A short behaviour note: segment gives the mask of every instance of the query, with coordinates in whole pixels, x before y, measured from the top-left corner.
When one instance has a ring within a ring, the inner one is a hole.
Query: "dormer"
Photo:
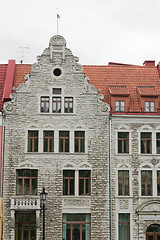
[[[139,97],[141,109],[142,112],[147,113],[153,113],[157,112],[159,107],[158,104],[158,97],[159,95],[154,87],[155,86],[137,86],[137,89]]]
[[[130,94],[126,86],[124,85],[109,85],[109,87],[108,87],[110,95],[111,109],[112,112],[123,113],[128,112],[129,106],[129,98]]]

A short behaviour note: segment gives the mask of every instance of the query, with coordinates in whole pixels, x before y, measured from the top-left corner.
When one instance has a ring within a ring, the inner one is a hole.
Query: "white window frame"
[[[131,130],[127,127],[129,126],[125,127],[127,126],[121,126],[120,128],[115,130],[116,138],[116,143],[115,150],[117,155],[120,155],[127,156],[132,153],[132,134],[133,130]],[[118,133],[120,132],[124,132],[129,133],[129,153],[118,153]]]

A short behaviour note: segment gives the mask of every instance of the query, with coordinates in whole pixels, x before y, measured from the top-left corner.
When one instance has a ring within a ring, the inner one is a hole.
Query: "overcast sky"
[[[115,62],[142,65],[145,60],[155,60],[157,64],[160,60],[160,0],[71,0],[0,0],[0,63],[7,63],[9,59],[15,59],[18,64],[22,57],[22,47],[29,47],[29,49],[23,49],[25,53],[23,59],[25,63],[32,63],[36,62],[36,57],[42,53],[44,49],[48,47],[50,38],[57,33],[57,18],[56,20],[57,9],[60,16],[59,25],[59,34],[63,36],[67,42],[67,47],[71,49],[74,55],[79,57],[81,65],[106,65],[110,62]]]

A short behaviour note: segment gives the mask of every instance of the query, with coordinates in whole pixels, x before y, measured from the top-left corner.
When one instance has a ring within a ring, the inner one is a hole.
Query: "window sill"
[[[132,194],[131,196],[117,196],[114,198],[121,199],[132,199],[133,198]]]
[[[45,116],[51,115],[58,116],[67,116],[65,115],[70,116],[76,116],[76,113],[42,113],[40,112],[37,114]]]
[[[46,155],[57,155],[55,154],[60,155],[88,155],[88,153],[78,153],[64,152],[57,152],[59,153],[51,152],[25,152],[25,154],[29,155],[33,155],[31,154],[36,155],[36,154],[39,155],[41,154]]]

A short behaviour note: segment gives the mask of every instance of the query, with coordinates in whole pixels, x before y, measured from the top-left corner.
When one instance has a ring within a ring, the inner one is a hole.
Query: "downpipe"
[[[1,191],[0,196],[2,199],[3,195],[3,173],[4,159],[4,131],[5,125],[4,127],[5,123],[5,115],[3,109],[2,112],[2,144],[1,159]]]
[[[112,240],[112,159],[111,144],[111,130],[112,124],[111,126],[112,122],[111,123],[112,119],[112,116],[110,113],[109,118],[109,191],[110,199],[109,197],[110,205],[110,240]]]

